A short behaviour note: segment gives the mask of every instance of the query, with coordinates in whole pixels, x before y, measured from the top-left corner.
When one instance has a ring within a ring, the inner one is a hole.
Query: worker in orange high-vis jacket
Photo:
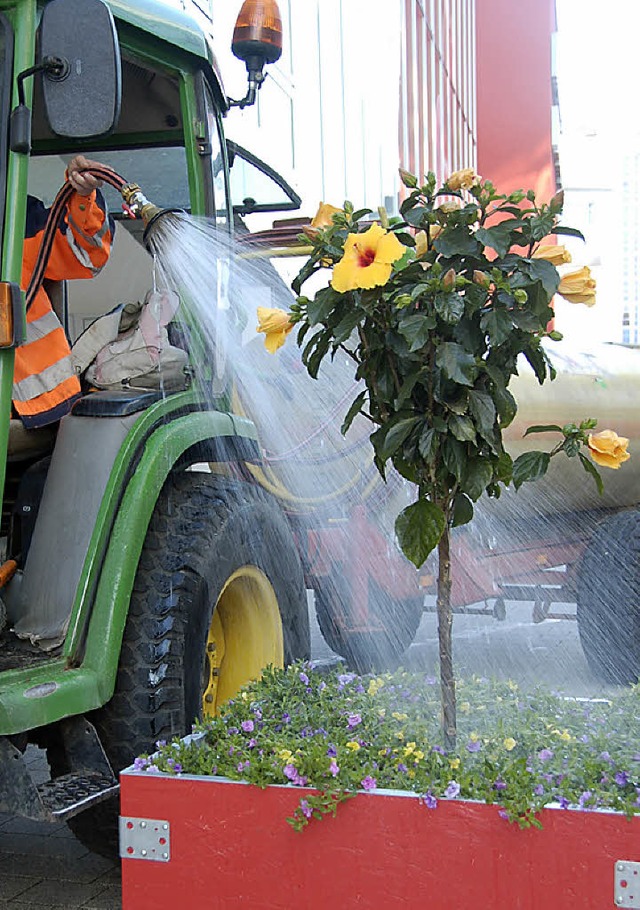
[[[27,313],[26,342],[15,350],[13,397],[14,408],[26,428],[36,428],[55,422],[68,413],[81,392],[80,383],[71,363],[69,342],[45,291],[41,286]],[[103,182],[82,170],[99,164],[77,155],[68,165],[67,177],[75,191],[68,202],[66,211],[57,230],[44,277],[55,281],[94,277],[108,261],[115,228],[114,220],[108,216],[106,205],[99,188]],[[28,196],[21,287],[26,290],[35,266],[48,212],[41,200]]]

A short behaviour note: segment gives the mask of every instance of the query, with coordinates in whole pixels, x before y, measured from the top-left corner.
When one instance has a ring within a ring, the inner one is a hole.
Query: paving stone
[[[2,817],[0,814],[0,837],[6,833],[27,834],[39,834],[43,836],[50,836],[54,834],[65,833],[71,833],[67,825],[60,822],[47,823],[17,816],[5,816],[6,821],[2,822]]]
[[[86,904],[82,904],[83,910],[121,910],[122,905],[121,892],[121,886],[113,884],[97,895],[89,899]]]
[[[101,885],[94,883],[81,883],[50,879],[37,883],[18,897],[20,902],[27,904],[33,908],[49,908],[57,906],[63,906],[67,908],[80,906],[92,899],[103,890]]]
[[[28,889],[39,882],[38,878],[31,876],[12,876],[8,875],[1,878],[0,883],[0,900],[3,901],[9,900],[21,894]]]
[[[0,851],[7,853],[14,853],[26,855],[55,856],[65,857],[69,859],[77,859],[90,853],[87,849],[75,839],[55,838],[40,834],[31,834],[0,831]]]

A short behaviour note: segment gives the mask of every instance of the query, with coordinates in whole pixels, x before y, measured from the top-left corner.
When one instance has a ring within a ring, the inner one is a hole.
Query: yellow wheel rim
[[[283,629],[276,594],[266,575],[256,566],[243,566],[229,577],[216,604],[207,638],[203,682],[203,716],[212,716],[224,702],[233,697],[244,684],[260,677],[264,668],[269,665],[284,667]]]

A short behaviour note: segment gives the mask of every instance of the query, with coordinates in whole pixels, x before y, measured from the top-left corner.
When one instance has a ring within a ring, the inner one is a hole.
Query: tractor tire
[[[640,674],[640,511],[629,511],[609,517],[599,525],[584,553],[579,569],[577,587],[577,618],[580,641],[589,666],[596,675],[607,682],[618,684],[636,684]]]
[[[337,571],[326,587],[314,591],[316,612],[319,628],[328,646],[345,660],[350,669],[360,674],[392,670],[397,668],[404,654],[415,638],[423,614],[423,597],[419,595],[400,601],[381,589],[373,580],[369,579],[369,600],[368,605],[370,630],[356,631],[345,630],[336,619],[343,610],[341,606],[348,595]]]
[[[168,478],[149,525],[134,584],[123,640],[114,696],[105,706],[90,715],[114,770],[118,773],[142,753],[154,752],[156,742],[189,733],[194,720],[212,712],[268,664],[283,665],[310,656],[310,640],[306,594],[302,568],[286,518],[273,498],[255,485],[189,472]],[[117,799],[102,803],[68,820],[71,828],[81,842],[92,851],[110,856],[117,854]],[[53,766],[65,770],[59,756],[52,756]]]

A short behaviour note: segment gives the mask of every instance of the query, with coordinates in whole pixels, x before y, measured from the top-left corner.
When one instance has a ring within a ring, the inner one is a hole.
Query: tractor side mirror
[[[114,129],[119,119],[121,95],[121,65],[118,40],[113,17],[103,0],[53,0],[45,5],[40,25],[38,69],[42,70],[42,86],[45,111],[51,129],[59,136],[77,139],[106,135]]]

